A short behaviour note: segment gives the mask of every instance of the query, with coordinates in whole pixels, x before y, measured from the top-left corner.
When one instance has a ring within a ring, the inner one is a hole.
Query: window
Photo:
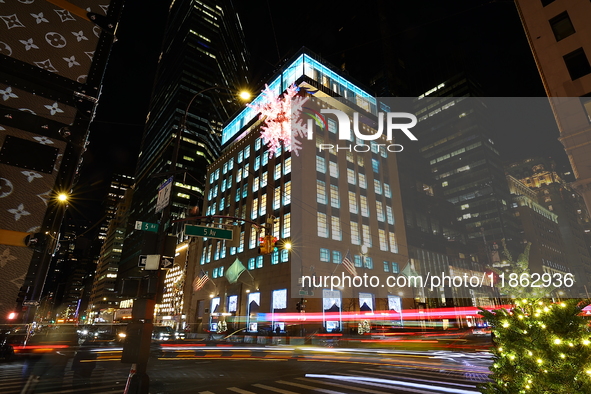
[[[280,208],[281,200],[281,187],[279,186],[275,188],[274,192],[273,209],[276,210]]]
[[[320,180],[317,180],[317,202],[321,204],[326,204],[327,202],[327,198],[326,191],[325,182]]]
[[[361,194],[360,199],[361,215],[365,217],[369,217],[369,211],[367,201],[367,197],[362,195]]]
[[[385,261],[383,263],[383,268],[384,272],[390,272],[390,266],[389,262]]]
[[[251,219],[256,219],[258,216],[258,198],[257,198],[253,200],[252,204]]]
[[[291,172],[291,157],[289,157],[285,159],[284,165],[284,169],[283,171],[284,175],[286,175]]]
[[[291,225],[291,220],[290,213],[286,213],[283,217],[283,233],[282,237],[285,238],[290,237],[291,235],[290,227]]]
[[[325,173],[326,171],[326,161],[324,158],[317,156],[316,157],[316,170],[322,173]]]
[[[360,239],[359,228],[358,223],[351,221],[351,243],[356,245],[360,245],[361,244]]]
[[[340,208],[340,202],[339,197],[338,190],[337,186],[333,185],[330,185],[330,192],[331,206],[336,208]]]
[[[332,239],[340,241],[342,240],[342,236],[341,225],[339,217],[333,216],[331,218],[332,238]]]
[[[250,146],[246,146],[248,147],[245,147],[244,152],[244,157],[245,159],[249,157],[250,157]]]
[[[224,162],[223,169],[223,174],[226,174],[228,170],[228,162],[226,162],[225,164]]]
[[[349,209],[351,213],[358,214],[358,207],[357,203],[356,194],[353,192],[349,191],[348,193],[349,199]]]
[[[380,181],[376,180],[374,180],[374,189],[376,194],[382,194],[382,187]]]
[[[268,174],[267,172],[264,172],[261,177],[260,185],[261,187],[262,188],[267,186]]]
[[[260,167],[260,156],[257,156],[254,161],[254,167],[253,165],[254,171],[257,171]]]
[[[392,197],[390,186],[388,184],[384,183],[383,185],[384,189],[384,193],[385,197],[390,198]]]
[[[339,174],[337,163],[330,161],[329,168],[330,166],[330,176],[333,177],[338,178]]]
[[[389,206],[386,207],[387,213],[387,220],[388,224],[393,225],[395,224],[392,210],[393,209]]]
[[[240,163],[243,161],[243,151],[241,151],[238,153],[237,162]]]
[[[279,252],[278,250],[274,250],[271,254],[271,264],[274,265],[275,265],[279,263]]]
[[[567,12],[564,12],[549,20],[549,22],[557,42],[575,33],[575,29],[574,28]]]
[[[289,258],[289,251],[285,249],[283,249],[282,251],[281,249],[281,254],[280,259],[281,257],[281,262],[287,262]]]
[[[386,237],[386,233],[385,230],[381,229],[379,229],[378,232],[379,240],[379,244],[380,250],[385,251],[389,250],[388,249],[388,245]]]
[[[328,122],[328,131],[331,133],[336,133],[337,131],[337,124],[334,120],[329,118],[327,124]]]
[[[330,250],[323,248],[321,248],[320,251],[320,261],[323,262],[330,262]]]
[[[241,197],[241,190],[240,186],[237,186],[236,192],[235,199],[236,202],[240,201]]]
[[[376,201],[376,206],[377,220],[383,222],[385,219],[383,209],[383,205],[381,201]]]
[[[389,234],[390,248],[391,252],[394,253],[398,253],[398,248],[395,233],[390,232]]]
[[[236,182],[240,182],[242,179],[242,168],[241,168],[237,170],[236,178]]]
[[[575,80],[582,77],[587,74],[591,73],[591,67],[584,51],[583,48],[580,48],[564,56],[563,57],[565,63],[572,80]]]
[[[277,180],[281,178],[281,163],[280,163],[275,166],[274,179]]]
[[[368,187],[367,186],[366,179],[364,174],[359,174],[359,187],[364,188],[364,189]]]
[[[290,204],[291,200],[291,181],[287,182],[286,182],[284,186],[283,199],[283,205],[285,206]]]
[[[249,249],[254,249],[257,245],[257,235],[256,231],[252,230],[250,232]]]
[[[360,268],[358,267],[362,267],[362,261],[361,257],[362,256],[356,255],[354,257],[354,266]]]
[[[399,267],[398,263],[394,262],[391,263],[392,267],[392,273],[399,273]]]
[[[332,254],[332,259],[333,263],[337,264],[341,263],[342,259],[341,256],[341,252],[339,251],[333,251]]]
[[[255,142],[255,150],[259,150],[261,147],[261,140],[259,137]]]
[[[318,212],[317,215],[317,230],[318,236],[324,238],[328,238],[329,236],[328,231],[328,227],[326,214]]]
[[[240,234],[239,239],[239,243],[238,252],[241,253],[244,251],[245,237],[245,233],[243,230]]]
[[[246,198],[248,194],[248,185],[249,184],[245,183],[243,188],[242,195],[243,198]]]
[[[213,269],[212,277],[214,278],[218,278],[218,269],[217,267]]]
[[[267,208],[266,194],[263,194],[261,197],[260,210],[260,216],[262,216],[266,215],[266,206]]]
[[[363,241],[364,245],[366,245],[370,247],[372,246],[372,241],[370,233],[370,227],[367,225],[362,225],[363,237]]]
[[[354,185],[356,184],[356,180],[355,173],[352,169],[347,169],[347,175],[348,183]]]
[[[365,268],[369,269],[373,269],[373,261],[371,257],[365,257],[364,260],[365,264]]]
[[[250,258],[248,262],[248,266],[247,266],[249,270],[251,270],[255,269],[255,258]]]
[[[375,159],[372,159],[372,166],[373,172],[378,173],[379,173],[379,160]]]
[[[261,165],[263,166],[267,165],[269,157],[269,154],[265,153],[262,154],[262,158]]]
[[[260,182],[258,177],[257,176],[254,180],[253,185],[253,192],[257,192],[259,190]]]
[[[261,255],[259,256],[257,256],[256,261],[256,268],[262,268],[263,266],[263,256]]]

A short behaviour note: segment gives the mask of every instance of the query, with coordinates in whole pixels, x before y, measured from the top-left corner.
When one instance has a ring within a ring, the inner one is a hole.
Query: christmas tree
[[[480,386],[481,392],[485,394],[517,394],[525,393],[540,394],[561,393],[578,394],[591,393],[591,336],[587,320],[580,315],[582,308],[590,303],[577,300],[569,300],[558,303],[553,303],[543,300],[519,299],[514,301],[514,306],[511,310],[501,309],[490,311],[482,309],[481,313],[492,327],[494,346],[492,352],[494,356],[490,374],[491,381]]]

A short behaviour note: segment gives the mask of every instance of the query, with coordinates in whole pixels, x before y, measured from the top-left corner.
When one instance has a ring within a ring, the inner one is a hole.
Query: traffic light
[[[269,254],[274,250],[274,245],[276,241],[276,237],[274,237],[270,235],[268,235],[259,238],[260,243],[258,249],[258,253],[262,255]]]
[[[296,309],[298,312],[302,312],[305,311],[306,305],[305,306],[306,300],[302,298],[301,301],[296,304]]]
[[[24,301],[26,298],[28,294],[28,288],[23,286],[24,287],[21,287],[17,296],[17,299],[14,301],[19,305],[21,305]]]

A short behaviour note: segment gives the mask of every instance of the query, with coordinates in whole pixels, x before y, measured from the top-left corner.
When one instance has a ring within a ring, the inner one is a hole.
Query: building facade
[[[375,120],[378,106],[376,99],[335,71],[314,55],[304,50],[288,62],[269,84],[269,91],[253,100],[253,105],[231,120],[224,130],[223,139],[225,148],[220,157],[209,167],[204,212],[212,217],[212,227],[238,226],[236,243],[210,238],[198,238],[194,245],[198,260],[190,260],[185,289],[185,308],[187,319],[196,330],[215,331],[222,327],[229,332],[242,329],[247,333],[274,332],[301,334],[307,330],[345,331],[357,326],[360,317],[351,317],[358,313],[378,310],[391,312],[397,316],[385,318],[390,324],[401,319],[403,299],[412,300],[412,296],[392,287],[358,288],[346,285],[339,288],[317,282],[318,278],[331,275],[351,276],[352,272],[374,276],[384,284],[387,276],[398,276],[408,261],[408,255],[395,154],[377,146],[384,138],[367,145],[369,150],[362,152],[325,149],[328,144],[337,144],[337,121],[327,116],[326,124],[314,126],[314,140],[302,139],[298,154],[286,150],[284,144],[272,153],[261,137],[261,128],[266,126],[258,117],[257,104],[281,99],[293,83],[299,88],[296,98],[306,99],[306,108],[336,108],[346,112],[361,111],[366,118]],[[266,235],[278,239],[277,248],[265,253],[258,250]],[[196,289],[192,288],[205,274],[210,279]],[[364,132],[375,133],[375,126],[365,125]],[[312,282],[305,277],[317,278]]]
[[[564,147],[577,180],[573,185],[584,198],[588,211],[591,207],[591,157],[589,153],[591,138],[591,67],[590,63],[591,53],[591,28],[587,22],[591,16],[591,3],[565,0],[554,0],[536,1],[518,0],[516,4],[546,92],[549,97],[560,132],[560,140]]]

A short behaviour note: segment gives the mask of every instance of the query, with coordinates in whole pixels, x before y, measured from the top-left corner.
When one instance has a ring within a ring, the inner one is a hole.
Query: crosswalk
[[[407,393],[426,394],[437,393],[460,394],[478,394],[477,384],[488,381],[486,374],[475,374],[451,373],[447,371],[429,371],[398,368],[377,367],[371,368],[347,369],[338,373],[328,374],[308,374],[290,379],[282,379],[240,386],[232,386],[217,390],[199,392],[199,394],[222,394],[226,393],[253,394],[273,393],[286,394],[321,393],[330,394],[376,394]]]
[[[90,379],[79,379],[74,377],[74,373],[67,365],[62,375],[44,376],[38,380],[29,376],[25,363],[0,364],[0,393],[4,394],[37,393],[62,393],[66,394],[93,393],[98,394],[118,392],[123,392],[127,380],[127,376],[123,370],[115,371],[104,369],[100,365],[95,368]]]

